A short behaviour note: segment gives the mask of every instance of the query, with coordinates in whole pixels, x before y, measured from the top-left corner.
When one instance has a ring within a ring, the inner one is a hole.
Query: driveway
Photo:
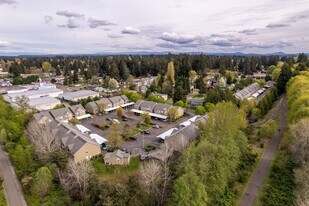
[[[279,106],[271,117],[271,119],[276,119],[280,113],[282,113],[282,117],[279,123],[278,129],[277,130],[275,134],[271,140],[268,147],[262,157],[260,162],[258,166],[255,170],[253,176],[250,181],[244,195],[243,196],[240,203],[241,206],[253,206],[257,196],[265,178],[270,167],[271,162],[275,154],[282,139],[283,135],[284,128],[286,124],[287,112],[286,104],[287,100],[285,95],[282,100],[281,105]]]
[[[27,206],[20,184],[15,173],[7,153],[4,151],[4,147],[0,141],[0,175],[3,177],[4,181],[4,189],[6,194],[6,198],[8,203],[8,206]]]

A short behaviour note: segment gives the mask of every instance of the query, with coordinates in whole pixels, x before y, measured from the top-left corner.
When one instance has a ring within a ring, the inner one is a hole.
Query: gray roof
[[[120,97],[122,96],[115,96],[108,99],[113,103],[117,103],[121,101],[125,101]]]
[[[74,115],[76,113],[78,109],[82,109],[85,110],[85,109],[81,104],[77,104],[77,105],[70,106],[69,108],[72,112]]]
[[[143,101],[143,104],[142,102],[141,107],[149,107],[154,108],[155,107],[157,103],[152,101]]]
[[[65,108],[61,108],[53,110],[50,111],[51,114],[55,119],[58,118],[58,117],[63,115],[67,113],[71,113],[73,116],[73,114],[68,108],[64,107]]]
[[[107,105],[113,103],[107,98],[101,98],[101,99],[94,102],[98,105],[101,104],[105,104],[107,107]]]
[[[96,95],[100,95],[98,94],[100,93],[89,90],[77,90],[79,91],[68,92],[61,95],[59,95],[59,97],[63,97],[64,99],[68,98],[72,99],[73,98],[77,98],[87,96]]]
[[[98,107],[98,105],[93,101],[88,103],[84,106],[86,106],[89,105],[94,108]]]
[[[120,158],[126,158],[130,157],[130,154],[122,151],[121,150],[117,150],[113,152],[110,152],[106,153],[105,157],[104,155],[104,159],[106,159],[110,158],[114,156],[116,156]]]
[[[157,103],[154,109],[157,110],[166,110],[166,111],[171,107],[173,106],[169,104],[159,103]]]
[[[139,106],[145,101],[143,100],[138,100],[135,104],[135,106]]]
[[[252,84],[247,87],[246,87],[243,89],[235,93],[235,97],[242,100],[243,99],[248,98],[257,91],[259,90],[259,85],[258,83],[254,83]]]
[[[129,100],[126,95],[121,95],[122,98],[126,103],[130,101]]]
[[[84,146],[84,144],[89,143],[91,144],[98,145],[96,142],[92,141],[89,135],[85,134],[84,134],[79,131],[74,127],[66,123],[61,122],[56,120],[54,120],[49,126],[49,128],[54,136],[60,138],[62,144],[69,149],[72,154],[74,154],[79,151],[80,148]]]
[[[57,99],[49,96],[44,96],[46,97],[42,97],[33,99],[29,99],[28,105],[29,104],[31,106],[35,106],[40,105],[54,103],[59,103],[59,104],[61,103],[60,100]]]
[[[188,100],[189,104],[192,105],[201,105],[205,102],[205,98],[191,98],[193,99]]]
[[[49,112],[47,111],[42,111],[44,112],[37,113],[33,115],[33,116],[36,121],[40,121],[44,116],[45,118],[45,116],[50,118],[53,119]]]

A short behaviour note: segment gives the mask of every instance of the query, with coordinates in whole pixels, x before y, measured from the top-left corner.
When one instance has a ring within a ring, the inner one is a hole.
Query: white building
[[[18,97],[26,96],[29,100],[44,97],[48,97],[46,96],[53,97],[57,97],[62,94],[63,94],[63,91],[59,89],[54,88],[52,89],[46,89],[30,90],[25,92],[9,94],[4,95],[4,98],[6,101],[14,103]]]
[[[59,96],[59,98],[63,99],[64,100],[76,102],[81,100],[82,99],[87,99],[88,97],[92,98],[97,97],[99,97],[99,93],[97,92],[96,92],[89,90],[79,90],[77,91],[65,93]]]
[[[29,106],[36,108],[39,111],[49,110],[54,108],[56,106],[62,103],[57,99],[52,97],[46,96],[48,97],[43,97],[35,99],[30,99],[29,102]]]

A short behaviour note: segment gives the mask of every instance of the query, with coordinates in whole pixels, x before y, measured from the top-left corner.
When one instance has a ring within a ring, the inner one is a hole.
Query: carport
[[[152,117],[165,120],[167,119],[167,116],[153,113],[142,111],[143,110],[132,109],[131,111],[137,114],[140,114],[147,113]]]

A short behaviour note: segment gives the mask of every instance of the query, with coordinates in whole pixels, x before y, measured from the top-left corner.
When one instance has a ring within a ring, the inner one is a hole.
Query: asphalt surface
[[[1,142],[0,143],[0,175],[3,177],[4,181],[4,188],[8,205],[9,206],[27,206],[27,204],[24,198],[23,192],[22,191],[21,186],[14,171],[13,167],[11,163],[7,153],[5,151],[3,146]]]
[[[255,170],[252,178],[249,183],[245,193],[242,198],[240,204],[240,206],[253,206],[257,196],[265,178],[270,167],[271,162],[275,154],[282,139],[283,135],[284,128],[286,123],[287,111],[286,104],[287,100],[285,95],[282,100],[281,104],[272,115],[270,119],[276,119],[281,112],[282,115],[277,130],[270,142],[268,147],[262,157],[258,166]]]

